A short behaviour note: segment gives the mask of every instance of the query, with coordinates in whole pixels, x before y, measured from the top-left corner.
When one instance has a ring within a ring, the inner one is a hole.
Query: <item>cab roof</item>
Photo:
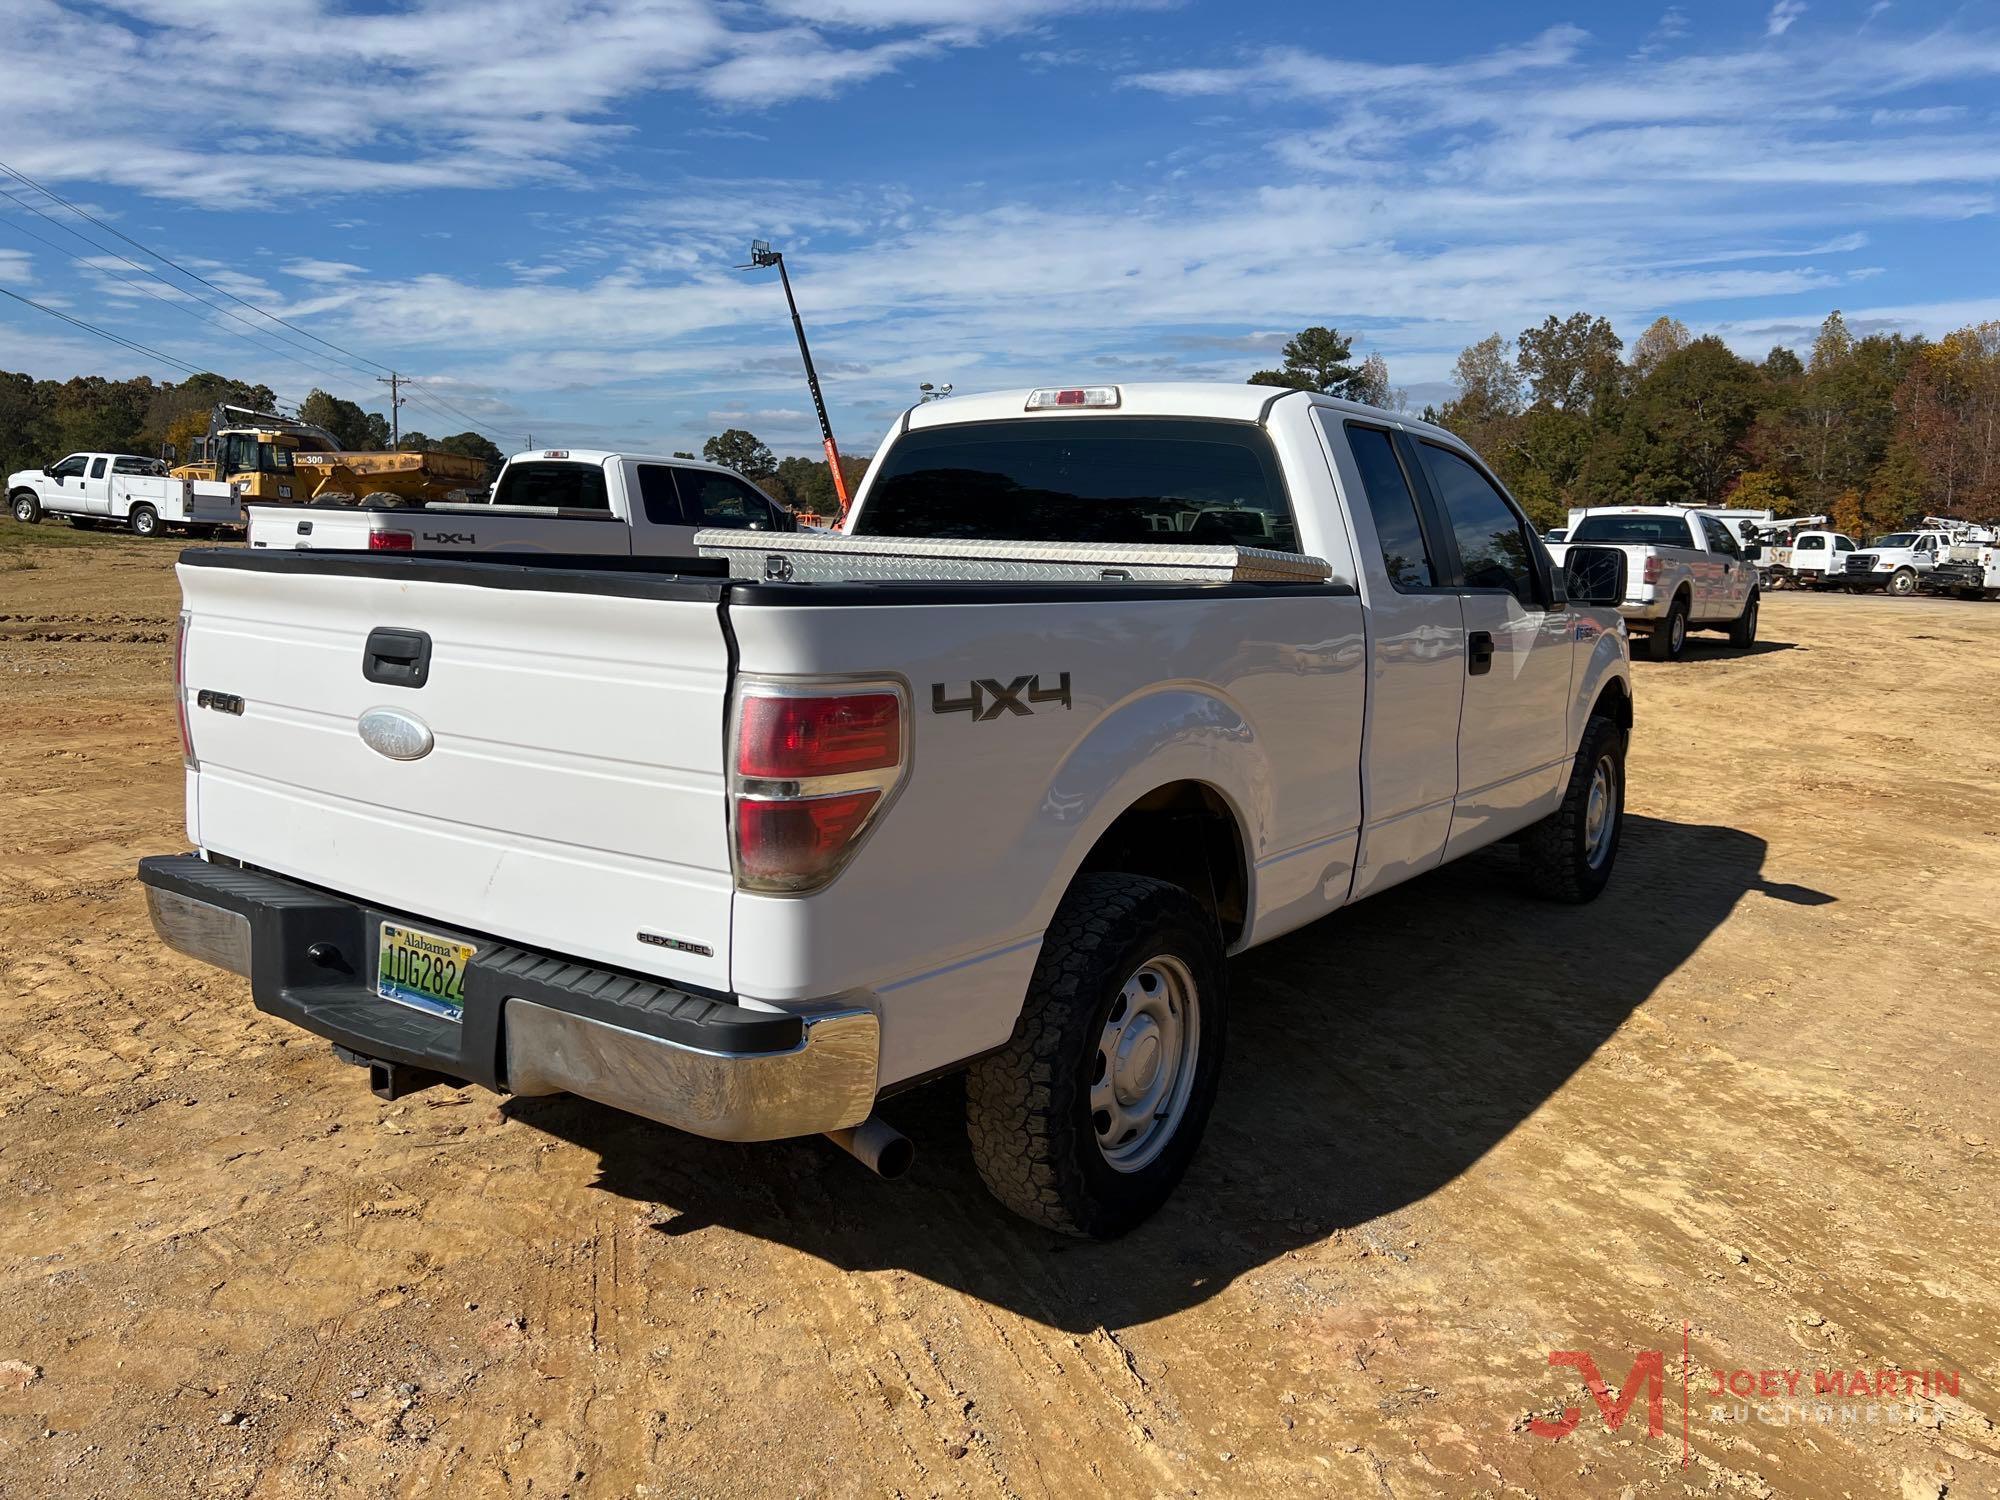
[[[1267,386],[1220,382],[1128,383],[1098,379],[1079,385],[1116,387],[1120,397],[1117,407],[1070,406],[1029,411],[1026,404],[1035,390],[1057,389],[1055,385],[976,394],[958,394],[912,407],[904,414],[904,432],[1001,419],[1057,420],[1131,416],[1202,418],[1259,422],[1276,401],[1303,396],[1313,403],[1442,438],[1456,445],[1463,440],[1415,417],[1328,396]]]

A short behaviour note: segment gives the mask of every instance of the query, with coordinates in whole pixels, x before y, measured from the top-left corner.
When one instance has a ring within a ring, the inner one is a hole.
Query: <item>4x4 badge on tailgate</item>
[[[1060,703],[1065,710],[1072,708],[1070,673],[1061,672],[1054,688],[1044,688],[1039,674],[1019,676],[1004,686],[992,679],[973,680],[964,698],[949,698],[944,683],[933,683],[931,693],[933,714],[969,712],[976,721],[990,721],[1004,712],[1024,716],[1033,714],[1035,704]]]

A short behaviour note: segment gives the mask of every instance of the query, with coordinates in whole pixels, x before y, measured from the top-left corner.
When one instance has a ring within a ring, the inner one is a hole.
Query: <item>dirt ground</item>
[[[1628,834],[1611,892],[1580,911],[1535,904],[1511,890],[1512,853],[1491,851],[1237,961],[1229,1070],[1204,1150],[1170,1208],[1121,1244],[1079,1246],[1020,1224],[985,1197],[971,1168],[950,1083],[891,1102],[919,1152],[910,1178],[882,1184],[821,1141],[743,1148],[701,1142],[585,1103],[436,1090],[385,1106],[322,1043],[254,1012],[244,983],[159,948],[131,874],[139,855],[181,848],[181,772],[170,703],[173,546],[112,540],[0,551],[0,1492],[9,1495],[1238,1495],[2000,1495],[2000,1106],[2000,691],[2000,605],[1776,595],[1754,655],[1700,643],[1680,665],[1639,664]],[[1615,1432],[1560,1351],[1582,1351],[1635,1401]],[[1661,1423],[1650,1432],[1646,1351],[1658,1351]],[[1580,1419],[1563,1439],[1536,1434],[1569,1406]]]

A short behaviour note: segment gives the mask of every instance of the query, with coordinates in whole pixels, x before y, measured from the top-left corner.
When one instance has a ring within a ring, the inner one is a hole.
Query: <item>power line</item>
[[[0,160],[0,170],[32,188],[162,263],[271,321],[364,364],[386,372],[389,367],[352,351],[277,316],[199,275],[140,242],[27,176],[5,162]]]
[[[191,376],[207,373],[150,347],[115,334],[4,287],[0,287],[0,294],[62,320],[106,340],[186,372]]]
[[[4,188],[0,188],[0,196],[34,214],[87,245],[114,258],[179,295],[193,300],[217,313],[238,323],[264,337],[269,338],[317,359],[326,357],[318,351],[277,334],[268,333],[240,315],[196,293],[176,285],[156,272],[55,218],[34,204],[24,201]],[[42,241],[89,268],[109,271],[109,267],[89,267],[87,262],[47,240]],[[317,365],[305,365],[317,374],[327,374],[326,367]],[[352,367],[358,374],[369,375],[370,371],[358,365]],[[282,356],[300,363],[293,354]],[[344,372],[337,378],[346,379],[352,378]],[[225,329],[221,331],[236,333],[233,329]],[[27,232],[23,226],[15,226]]]
[[[147,283],[108,266],[97,265],[9,218],[0,217],[0,224],[67,257],[86,269],[112,276],[192,319],[200,325],[244,339],[261,352],[288,360],[320,376],[332,374],[325,367],[311,364],[279,348],[259,342],[253,334],[241,332],[205,318],[186,303],[164,294]],[[182,291],[157,277],[153,278],[177,293]],[[0,196],[19,203],[4,189],[0,189]],[[344,372],[337,379],[350,379]],[[214,306],[202,300],[202,306]],[[32,210],[33,205],[20,204]]]

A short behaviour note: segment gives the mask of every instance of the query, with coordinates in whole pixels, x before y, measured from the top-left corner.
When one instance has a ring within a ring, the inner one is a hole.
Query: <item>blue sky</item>
[[[432,405],[405,408],[404,424],[437,434],[462,428],[447,401],[501,441],[689,449],[724,425],[747,426],[784,453],[816,450],[816,430],[774,274],[733,271],[754,235],[787,251],[842,446],[868,452],[924,380],[975,390],[1082,379],[1244,378],[1301,325],[1328,322],[1355,334],[1417,405],[1443,396],[1459,348],[1579,308],[1609,316],[1627,340],[1663,312],[1757,357],[1775,343],[1804,344],[1829,307],[1857,326],[1937,333],[2000,314],[2000,6],[1842,3],[1575,7],[1438,0],[1420,7],[931,0],[411,0],[392,6],[317,0],[8,0],[10,42],[0,60],[0,159],[246,300],[361,355],[416,375]],[[200,366],[262,380],[294,402],[315,383],[380,409],[370,372],[273,344],[156,284],[140,292],[131,269],[0,198],[0,284]],[[41,375],[175,373],[10,302],[0,302],[0,366]],[[8,180],[7,189],[138,260],[141,254]]]

